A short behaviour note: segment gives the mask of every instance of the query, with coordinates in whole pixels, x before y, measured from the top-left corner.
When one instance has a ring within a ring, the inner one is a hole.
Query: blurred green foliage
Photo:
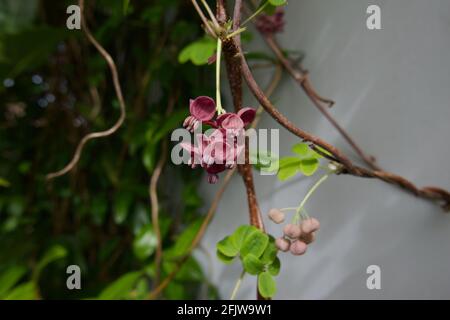
[[[87,133],[107,128],[116,121],[119,111],[107,65],[81,31],[66,30],[66,8],[74,1],[34,0],[0,0],[0,298],[13,299],[57,298],[146,299],[154,284],[156,238],[151,224],[148,185],[156,163],[163,152],[170,152],[170,132],[180,125],[187,112],[188,99],[199,95],[212,95],[214,73],[211,66],[197,67],[190,63],[178,64],[178,57],[183,48],[202,36],[199,20],[187,1],[166,0],[146,1],[106,0],[87,1],[86,15],[89,26],[97,39],[111,54],[117,65],[128,111],[125,123],[119,131],[108,138],[89,142],[76,169],[67,175],[49,182],[44,179],[45,174],[62,168],[71,158],[78,142]],[[186,252],[199,226],[203,203],[197,189],[200,173],[185,166],[173,166],[169,157],[158,185],[164,254],[161,278],[167,276],[174,268],[178,259]],[[195,258],[191,256],[172,282],[162,293],[162,299],[216,298],[216,291],[205,279],[204,272]],[[67,290],[66,285],[66,267],[72,264],[80,265],[82,290]],[[164,151],[163,141],[169,144],[169,151]],[[175,103],[170,111],[171,98]]]

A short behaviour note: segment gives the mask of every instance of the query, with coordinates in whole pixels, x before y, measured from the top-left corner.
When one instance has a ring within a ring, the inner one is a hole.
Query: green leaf
[[[258,232],[257,228],[251,225],[240,225],[230,237],[230,239],[234,246],[239,250],[241,250],[241,248],[244,242],[245,238],[253,232]]]
[[[314,151],[310,149],[310,147],[305,143],[300,143],[293,145],[291,151],[299,155],[301,159],[311,157]]]
[[[300,171],[306,176],[310,176],[314,174],[318,168],[319,167],[319,163],[318,159],[314,158],[309,158],[311,159],[303,159],[301,162],[300,167]]]
[[[37,298],[36,292],[37,292],[34,282],[30,281],[20,285],[13,289],[5,298],[5,300],[32,300]]]
[[[328,151],[321,147],[317,145],[315,147],[323,153],[329,156],[332,156],[332,154]],[[322,158],[323,156],[316,152],[315,152],[318,158]]]
[[[278,178],[280,181],[284,181],[296,175],[299,170],[299,167],[286,167],[281,169],[280,169],[278,173]]]
[[[244,270],[248,273],[252,275],[256,275],[260,273],[264,270],[264,263],[254,255],[250,253],[243,258],[243,264]]]
[[[276,291],[276,283],[272,276],[269,272],[265,271],[267,272],[263,272],[258,275],[258,289],[260,294],[265,298],[271,298],[275,295]]]
[[[296,157],[284,157],[279,160],[279,168],[294,167],[298,166],[300,164],[301,160],[300,158]]]
[[[122,224],[126,219],[128,215],[130,206],[131,204],[131,197],[127,194],[119,191],[117,194],[116,199],[114,206],[114,220],[116,224]]]
[[[183,231],[176,241],[175,245],[173,246],[168,254],[169,257],[174,258],[181,257],[188,253],[188,249],[189,250],[202,224],[203,220],[196,220]]]
[[[269,1],[266,6],[264,8],[264,13],[268,15],[272,15],[276,12],[277,6],[271,5]]]
[[[239,252],[239,248],[235,246],[233,241],[230,238],[230,236],[228,236],[223,239],[217,243],[217,250],[222,254],[228,257],[235,257]]]
[[[261,171],[272,172],[278,169],[278,158],[274,156],[268,151],[260,151],[258,152],[254,150],[253,150],[251,151],[250,152],[250,163],[254,165],[255,168],[261,170]]]
[[[287,2],[287,0],[268,0],[269,3],[274,6],[282,6],[286,4]]]
[[[157,246],[157,238],[155,234],[151,225],[144,225],[136,236],[133,242],[133,251],[136,257],[141,260],[144,260],[149,257],[153,254]]]
[[[301,162],[301,159],[297,157],[284,157],[279,160],[279,165],[278,178],[280,181],[284,181],[296,175],[299,170],[299,166]]]
[[[263,253],[267,246],[269,242],[269,238],[268,235],[258,230],[257,232],[253,232],[248,235],[245,239],[241,249],[240,252],[241,256],[244,257],[248,254],[250,254],[250,253],[259,258]]]
[[[271,236],[269,236],[269,242],[262,256],[261,257],[261,261],[265,264],[271,264],[277,256],[278,250],[275,244],[275,239]]]
[[[46,266],[55,261],[63,258],[67,256],[67,249],[61,245],[55,245],[46,251],[46,252],[42,258],[41,258],[33,272],[32,279],[36,282],[38,281],[40,273]]]
[[[122,299],[128,296],[130,292],[134,287],[138,279],[141,277],[142,273],[141,271],[134,271],[136,272],[131,272],[124,275],[119,278],[111,284],[104,289],[103,289],[98,298],[102,300],[109,300]]]
[[[0,298],[2,298],[27,272],[27,268],[23,266],[14,266],[9,268],[0,275]]]
[[[280,271],[281,263],[278,257],[276,257],[272,264],[270,264],[268,268],[268,272],[273,276],[277,276],[278,275]]]
[[[191,43],[183,49],[180,53],[178,57],[178,61],[182,64],[187,62],[190,60],[193,64],[198,65],[203,65],[208,62],[208,58],[214,54],[216,47],[216,41],[209,37],[205,37]]]
[[[0,178],[0,187],[8,187],[10,186],[10,182],[5,179],[1,177]]]
[[[233,261],[235,257],[230,257],[226,256],[217,250],[216,253],[216,254],[220,261],[221,261],[226,264],[231,264]]]

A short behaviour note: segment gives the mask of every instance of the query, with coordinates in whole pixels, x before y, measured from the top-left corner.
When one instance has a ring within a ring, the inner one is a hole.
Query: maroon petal
[[[213,118],[216,111],[215,101],[211,98],[206,96],[200,96],[193,100],[191,98],[190,103],[190,113],[197,119],[201,121],[207,121],[212,119]]]
[[[217,126],[220,127],[222,126],[222,122],[227,118],[233,114],[234,113],[226,113],[219,115],[216,120]]]
[[[214,184],[217,183],[217,182],[219,178],[217,174],[208,174],[208,181],[210,184]]]
[[[256,115],[256,110],[252,108],[247,107],[242,109],[236,114],[243,120],[245,126],[251,123],[254,119]]]
[[[223,164],[215,164],[208,166],[206,169],[207,173],[212,174],[216,174],[225,171],[227,169],[225,165]]]
[[[244,128],[244,124],[243,120],[237,115],[235,114],[231,114],[221,121],[221,126],[225,129],[240,129]]]

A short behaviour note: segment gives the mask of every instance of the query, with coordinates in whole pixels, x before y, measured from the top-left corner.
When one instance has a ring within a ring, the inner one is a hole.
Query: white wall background
[[[286,10],[288,25],[279,40],[286,48],[305,51],[304,65],[311,71],[311,79],[320,93],[337,101],[332,113],[366,151],[377,156],[379,164],[386,169],[404,176],[421,185],[436,185],[450,189],[450,125],[450,0],[291,0]],[[333,177],[320,188],[307,205],[308,212],[320,220],[322,226],[317,239],[304,256],[296,257],[282,253],[282,270],[278,278],[278,299],[371,299],[450,298],[450,215],[445,215],[438,207],[409,195],[382,182],[346,176]],[[248,223],[245,190],[240,178],[236,176],[224,196],[203,243],[214,257],[212,281],[218,286],[223,297],[228,298],[240,272],[240,265],[224,266],[215,257],[215,243],[241,224]],[[353,156],[351,149],[313,106],[293,81],[286,77],[273,99],[280,110],[299,126],[324,138]],[[256,175],[255,182],[262,212],[266,212],[272,207],[296,206],[315,179],[298,177],[283,184],[274,177]],[[366,29],[366,9],[369,4],[377,4],[381,6],[382,30],[370,31]],[[381,266],[381,290],[367,290],[366,285],[366,267],[372,264]],[[245,279],[237,298],[250,299],[255,298],[255,278],[250,276]],[[281,128],[281,154],[286,156],[297,139]],[[259,127],[278,128],[277,123],[266,116]],[[264,218],[269,232],[278,236],[282,231]],[[203,189],[211,199],[218,187],[204,184]],[[259,71],[262,87],[267,77]],[[255,105],[255,100],[248,96],[248,103]]]

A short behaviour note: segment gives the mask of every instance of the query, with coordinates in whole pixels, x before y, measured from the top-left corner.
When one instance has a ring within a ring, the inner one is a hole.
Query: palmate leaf
[[[100,294],[98,298],[102,300],[109,300],[122,299],[128,296],[130,292],[134,287],[137,281],[142,275],[142,271],[137,271],[133,272],[130,272],[122,276],[115,281],[104,289]]]
[[[202,65],[207,64],[209,57],[213,55],[216,49],[216,41],[208,37],[204,37],[200,39],[191,43],[183,49],[180,53],[178,57],[178,61],[182,64],[191,61],[195,65]]]

